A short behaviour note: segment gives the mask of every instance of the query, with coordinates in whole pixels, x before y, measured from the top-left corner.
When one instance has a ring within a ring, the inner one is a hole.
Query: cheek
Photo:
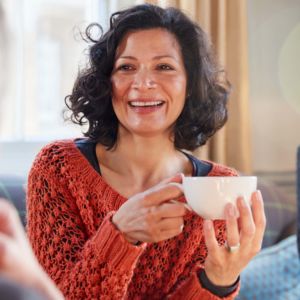
[[[185,102],[186,92],[186,79],[184,78],[175,78],[171,80],[170,80],[168,84],[170,93],[172,93],[176,99],[176,100]]]
[[[112,87],[112,98],[116,100],[123,95],[126,90],[128,85],[127,81],[119,77],[112,77],[111,81]]]
[[[159,81],[164,82],[165,85],[168,85],[168,88],[173,90],[174,93],[179,93],[177,94],[184,93],[186,89],[186,87],[187,81],[184,74],[177,74],[177,75],[165,77],[163,78],[159,78]]]
[[[180,93],[185,95],[186,93],[186,87],[187,81],[186,83],[186,78],[181,78],[181,79],[176,81],[177,83],[177,88],[179,92],[180,90]]]

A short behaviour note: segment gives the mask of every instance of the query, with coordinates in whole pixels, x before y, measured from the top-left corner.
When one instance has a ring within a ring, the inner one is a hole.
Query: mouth
[[[165,102],[161,100],[151,101],[140,101],[136,100],[138,101],[129,101],[128,103],[130,107],[137,108],[145,108],[158,107],[162,106]]]

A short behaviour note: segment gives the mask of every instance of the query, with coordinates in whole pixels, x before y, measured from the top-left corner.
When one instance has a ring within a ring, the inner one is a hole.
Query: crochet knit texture
[[[27,204],[28,222],[27,226],[28,236],[38,260],[63,293],[67,299],[209,299],[220,299],[201,286],[197,273],[203,265],[207,252],[202,229],[203,219],[190,211],[184,218],[184,231],[178,236],[168,240],[156,243],[144,243],[138,247],[127,242],[111,221],[111,217],[127,199],[123,197],[110,187],[94,169],[77,148],[73,140],[56,141],[43,148],[35,159],[29,176],[28,185]],[[230,168],[214,164],[208,176],[235,176],[236,172]],[[214,221],[217,238],[220,245],[225,243],[225,221]],[[230,295],[224,299],[234,299],[238,292],[237,290]],[[181,201],[185,201],[183,196]]]

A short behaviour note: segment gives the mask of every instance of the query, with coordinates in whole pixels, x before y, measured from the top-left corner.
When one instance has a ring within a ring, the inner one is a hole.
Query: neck
[[[126,178],[131,182],[135,183],[137,189],[144,189],[152,186],[164,179],[172,176],[179,172],[180,172],[190,175],[192,168],[186,156],[176,149],[172,140],[164,135],[148,137],[134,135],[122,132],[123,133],[119,135],[116,147],[112,150],[108,151],[101,146],[99,146],[97,152],[101,166],[114,173]]]

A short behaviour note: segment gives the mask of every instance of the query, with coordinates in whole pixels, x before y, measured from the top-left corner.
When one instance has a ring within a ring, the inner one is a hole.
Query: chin
[[[170,136],[170,133],[172,133],[174,128],[174,123],[170,124],[160,124],[156,121],[157,122],[153,121],[154,122],[144,122],[142,125],[141,123],[137,124],[132,124],[126,123],[128,124],[122,124],[119,129],[121,130],[120,133],[124,132],[131,135],[135,135],[149,137],[162,136],[160,135]]]
[[[143,126],[143,128],[133,128],[130,130],[129,131],[133,134],[146,137],[152,137],[164,135],[166,136],[170,136],[170,132],[173,130],[169,127],[165,128],[167,127],[161,128],[163,127],[157,127]]]

